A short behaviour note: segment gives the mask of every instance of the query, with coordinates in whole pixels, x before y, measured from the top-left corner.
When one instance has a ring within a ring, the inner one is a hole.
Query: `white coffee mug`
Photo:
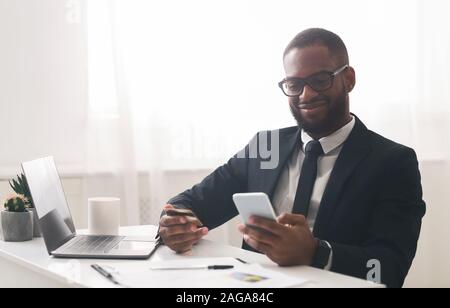
[[[112,235],[116,236],[119,235],[120,219],[120,198],[107,198],[104,197],[100,198],[88,198],[88,229],[89,235]]]

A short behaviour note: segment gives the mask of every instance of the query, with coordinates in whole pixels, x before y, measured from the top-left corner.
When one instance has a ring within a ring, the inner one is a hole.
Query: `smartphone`
[[[264,193],[241,193],[233,195],[233,200],[245,224],[249,225],[248,221],[251,216],[256,216],[261,217],[267,219],[276,221],[277,218],[274,209],[268,196]]]
[[[166,215],[171,216],[185,216],[188,221],[188,222],[193,223],[199,228],[203,227],[203,225],[202,223],[191,210],[185,209],[169,209],[165,210]]]

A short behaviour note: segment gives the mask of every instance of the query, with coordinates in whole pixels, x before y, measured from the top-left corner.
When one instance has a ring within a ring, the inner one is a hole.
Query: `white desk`
[[[48,256],[43,239],[36,239],[30,242],[20,243],[7,243],[0,240],[0,287],[90,287],[94,288],[113,287],[115,286],[89,267],[93,263],[110,264],[114,266],[133,263],[133,267],[141,263],[143,268],[149,268],[149,263],[156,260],[174,260],[184,258],[229,257],[240,258],[251,263],[258,263],[267,268],[290,275],[303,278],[309,281],[304,287],[340,287],[371,288],[379,286],[365,281],[307,267],[297,267],[283,268],[279,267],[263,255],[220,244],[205,240],[201,241],[192,251],[184,255],[177,255],[165,246],[160,248],[150,260],[142,261],[121,261],[113,260],[109,261],[75,260],[56,259]],[[134,235],[154,235],[156,231],[156,226],[121,227],[121,234],[129,236]],[[188,286],[165,286],[160,287],[190,287]]]

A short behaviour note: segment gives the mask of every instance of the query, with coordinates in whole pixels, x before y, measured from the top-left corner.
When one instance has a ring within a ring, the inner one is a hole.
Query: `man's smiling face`
[[[341,73],[334,77],[333,85],[327,90],[322,92],[317,92],[309,86],[306,85],[301,95],[296,97],[289,97],[289,102],[291,111],[300,127],[315,138],[320,138],[329,135],[343,126],[348,122],[350,118],[348,93],[353,89],[354,81],[354,72],[352,68],[348,68]],[[302,48],[294,48],[287,53],[284,59],[284,65],[287,78],[306,78],[320,72],[334,72],[349,63],[337,63],[340,61],[331,55],[327,47],[320,44],[316,44]]]

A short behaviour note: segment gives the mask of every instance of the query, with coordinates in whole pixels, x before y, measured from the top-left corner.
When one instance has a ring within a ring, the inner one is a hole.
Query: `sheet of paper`
[[[299,286],[307,282],[307,281],[299,277],[292,277],[272,270],[268,270],[257,264],[246,265],[232,258],[208,258],[206,259],[191,259],[170,261],[154,262],[148,263],[148,268],[142,270],[142,265],[139,267],[134,267],[119,265],[115,267],[117,279],[124,284],[131,287],[154,288],[162,287],[177,288],[281,288]],[[198,266],[201,265],[233,265],[234,269],[224,270],[206,270],[201,269],[193,270],[151,270],[151,267],[179,267]]]

